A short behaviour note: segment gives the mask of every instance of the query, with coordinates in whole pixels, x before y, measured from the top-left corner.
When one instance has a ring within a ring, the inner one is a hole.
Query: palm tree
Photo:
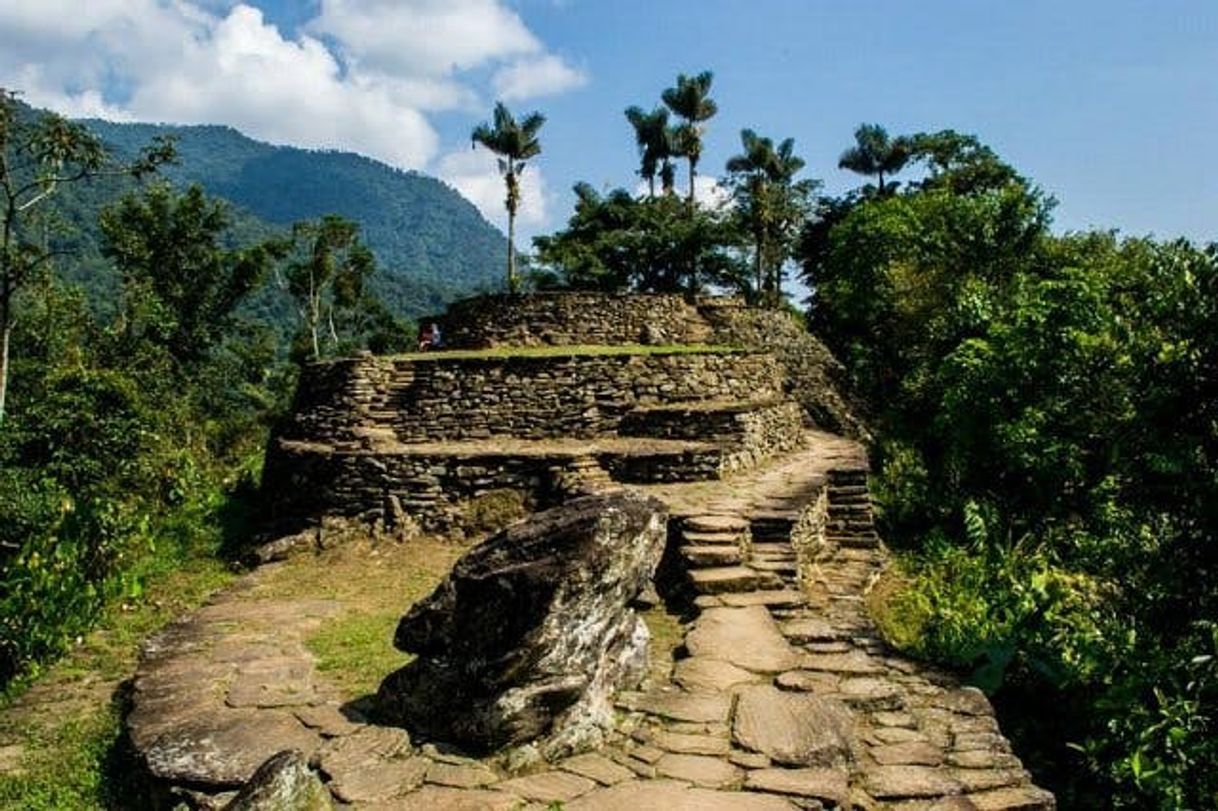
[[[665,192],[671,191],[673,173],[671,163],[674,152],[674,143],[673,130],[668,124],[668,109],[659,106],[649,114],[637,106],[632,106],[625,111],[625,115],[634,128],[641,159],[640,175],[648,182],[650,196],[655,197],[655,178],[658,170],[661,176],[662,186]]]
[[[509,290],[514,294],[518,289],[514,243],[514,223],[520,200],[520,176],[526,165],[526,160],[540,154],[541,146],[536,134],[545,122],[545,116],[535,111],[518,123],[503,102],[497,102],[494,111],[493,126],[483,122],[470,133],[474,144],[481,144],[499,156],[498,164],[500,172],[504,177],[507,191],[506,204],[509,225],[507,271]]]
[[[793,231],[802,221],[807,209],[809,197],[817,183],[809,180],[795,182],[794,177],[805,165],[805,161],[793,154],[794,140],[788,137],[775,148],[771,139],[758,136],[753,130],[747,129],[741,131],[743,152],[729,159],[726,168],[733,176],[739,213],[754,236],[754,271],[756,290],[759,296],[764,288],[774,303],[781,299],[781,268],[788,255]]]
[[[708,70],[690,78],[683,74],[678,75],[676,85],[663,91],[662,99],[671,111],[682,119],[683,123],[676,131],[678,151],[687,158],[689,165],[689,189],[688,198],[691,205],[694,201],[696,166],[700,158],[702,147],[700,123],[714,116],[717,112],[717,104],[708,97],[714,74]]]
[[[911,158],[911,145],[908,138],[902,137],[891,139],[885,129],[877,124],[861,124],[853,133],[857,144],[843,152],[839,160],[839,168],[849,169],[864,176],[877,176],[877,195],[882,196],[885,192],[885,175],[897,174]]]

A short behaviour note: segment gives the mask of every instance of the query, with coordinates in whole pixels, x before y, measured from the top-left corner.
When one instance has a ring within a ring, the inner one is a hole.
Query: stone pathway
[[[356,712],[342,709],[317,674],[300,640],[335,609],[325,601],[263,602],[223,598],[151,640],[139,672],[129,730],[155,775],[169,784],[190,787],[194,803],[215,808],[261,761],[280,748],[299,748],[320,770],[341,807],[380,809],[544,809],[557,802],[567,809],[882,809],[1053,809],[1053,796],[1035,787],[1001,734],[984,695],[888,651],[865,613],[864,593],[885,559],[873,529],[861,451],[854,442],[814,433],[808,447],[760,470],[725,481],[644,487],[668,503],[697,613],[684,628],[683,656],[651,677],[642,690],[618,696],[621,721],[604,749],[510,775],[499,761],[483,762],[411,744],[405,731],[366,724]]]

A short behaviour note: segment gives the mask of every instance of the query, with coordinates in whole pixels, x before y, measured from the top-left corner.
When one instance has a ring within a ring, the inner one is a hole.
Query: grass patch
[[[490,349],[469,349],[400,354],[391,357],[419,361],[477,360],[490,359],[602,356],[641,356],[700,354],[756,354],[759,350],[726,345],[697,344],[646,345],[642,344],[619,344],[615,345],[588,345],[517,347],[498,347]]]
[[[351,700],[375,693],[381,681],[390,673],[411,661],[413,656],[398,651],[392,645],[393,634],[404,610],[396,609],[376,612],[354,611],[345,614],[327,624],[306,641],[306,645],[318,658],[318,669],[329,683],[337,687],[343,700]]]
[[[318,670],[349,701],[374,692],[383,678],[410,660],[391,645],[396,624],[411,605],[431,593],[467,547],[431,538],[420,538],[408,542],[360,541],[317,555],[303,555],[288,560],[260,579],[251,596],[260,599],[327,598],[339,601],[345,610],[325,622],[306,641],[306,646],[318,657]]]

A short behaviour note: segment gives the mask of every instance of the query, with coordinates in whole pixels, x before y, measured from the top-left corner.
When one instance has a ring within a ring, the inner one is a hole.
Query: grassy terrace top
[[[585,345],[522,347],[503,347],[475,350],[447,350],[409,353],[387,356],[391,358],[415,361],[482,360],[522,358],[617,356],[642,356],[696,354],[756,354],[759,350],[725,345],[691,344],[653,345],[631,344],[615,345]]]

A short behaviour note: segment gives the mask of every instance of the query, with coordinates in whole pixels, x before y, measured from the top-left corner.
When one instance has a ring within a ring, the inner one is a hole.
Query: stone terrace
[[[275,603],[246,599],[238,589],[151,641],[135,682],[134,710],[127,722],[133,741],[159,780],[192,791],[198,804],[220,803],[262,759],[285,747],[299,748],[317,764],[333,797],[346,807],[390,809],[541,809],[556,801],[568,809],[997,809],[1052,809],[1053,797],[1033,785],[1001,733],[983,694],[888,650],[863,610],[864,593],[885,559],[872,527],[861,448],[853,442],[816,432],[806,446],[763,468],[725,480],[647,486],[671,508],[672,588],[688,590],[693,602],[677,658],[658,661],[642,690],[619,695],[620,723],[609,744],[597,751],[512,774],[501,760],[478,761],[431,747],[413,747],[405,731],[366,723],[356,712],[341,710],[298,639],[333,609],[322,601]]]

